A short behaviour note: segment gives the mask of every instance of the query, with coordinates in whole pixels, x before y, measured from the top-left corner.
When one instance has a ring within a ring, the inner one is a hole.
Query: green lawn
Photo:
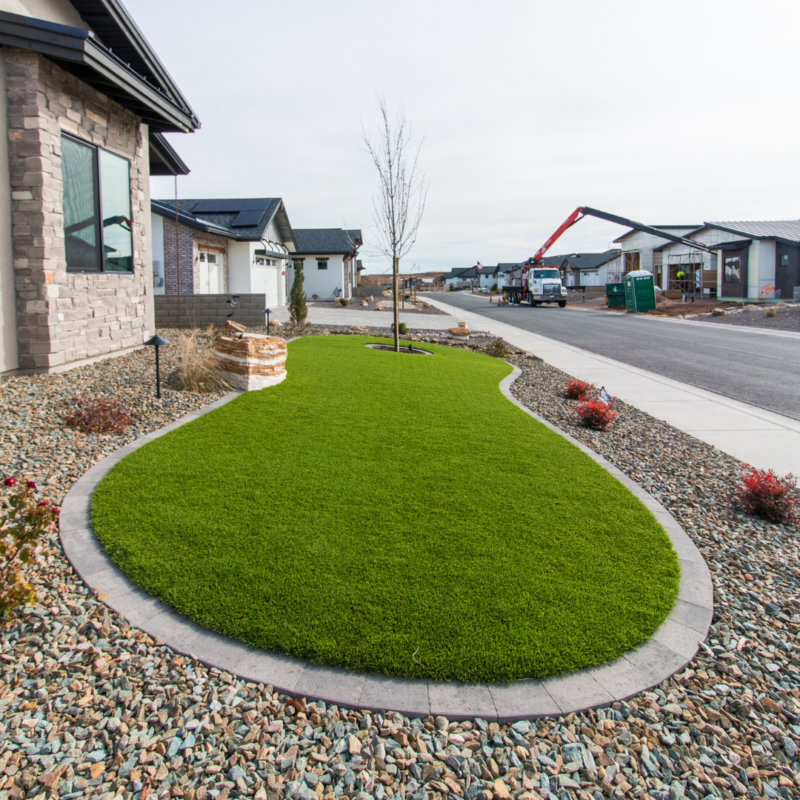
[[[364,348],[370,337],[334,336],[297,339],[289,345],[288,378],[276,387],[250,393],[141,448],[117,464],[93,494],[93,525],[112,558],[132,580],[199,624],[259,647],[354,670],[403,676],[492,682],[557,673],[604,662],[646,639],[668,615],[677,593],[680,567],[665,532],[639,501],[586,455],[512,405],[497,388],[511,368],[502,361],[468,351],[425,345],[433,356],[398,354]]]

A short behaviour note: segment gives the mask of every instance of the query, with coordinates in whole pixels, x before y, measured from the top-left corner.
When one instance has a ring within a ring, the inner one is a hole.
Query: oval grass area
[[[679,564],[666,533],[642,503],[592,459],[509,402],[497,386],[512,370],[506,362],[469,351],[426,345],[433,357],[380,351],[363,346],[380,339],[352,336],[302,338],[289,344],[288,378],[278,386],[252,392],[144,446],[120,461],[97,487],[92,502],[92,524],[110,556],[133,581],[197,623],[257,647],[322,664],[397,676],[489,682],[550,675],[605,662],[647,639],[667,616],[678,592]]]

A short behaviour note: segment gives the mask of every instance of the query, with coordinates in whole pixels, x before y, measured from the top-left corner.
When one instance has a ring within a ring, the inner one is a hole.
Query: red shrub
[[[613,409],[615,402],[613,398],[608,405],[599,400],[595,399],[590,399],[582,401],[576,410],[581,425],[599,430],[605,430],[610,426],[617,414]]]
[[[575,379],[576,380],[567,381],[563,390],[563,397],[570,399],[576,399],[581,400],[595,388],[593,384],[583,381]]]
[[[130,413],[115,399],[90,399],[85,401],[81,398],[73,398],[76,409],[65,417],[66,424],[87,433],[96,433],[123,432],[131,423]]]
[[[749,472],[741,476],[736,492],[738,501],[747,513],[755,515],[772,522],[783,524],[795,524],[798,519],[798,501],[793,491],[796,487],[796,480],[792,474],[780,477],[772,470],[766,471],[749,468]]]

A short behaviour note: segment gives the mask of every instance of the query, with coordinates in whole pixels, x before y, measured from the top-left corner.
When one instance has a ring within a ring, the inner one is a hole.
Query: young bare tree
[[[418,173],[418,158],[422,143],[413,151],[404,113],[400,111],[392,123],[384,98],[379,98],[378,104],[381,116],[378,142],[373,141],[364,129],[363,134],[364,144],[379,175],[380,194],[373,198],[374,217],[377,242],[374,249],[392,260],[394,329],[395,351],[400,350],[398,277],[400,260],[408,253],[415,242],[425,207],[427,195],[427,186],[423,176]]]

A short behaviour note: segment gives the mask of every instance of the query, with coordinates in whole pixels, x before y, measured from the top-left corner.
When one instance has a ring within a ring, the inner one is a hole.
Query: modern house
[[[564,257],[560,264],[566,285],[571,287],[602,286],[610,282],[608,278],[609,264],[613,263],[622,252],[618,249],[612,249],[601,253],[574,253]]]
[[[118,0],[13,0],[2,5],[15,12],[0,11],[0,74],[7,111],[0,116],[0,373],[18,368],[48,371],[62,369],[140,346],[154,330],[149,183],[150,175],[184,174],[188,171],[161,133],[193,131],[200,126],[199,120],[130,16]]]
[[[268,305],[281,305],[285,303],[290,285],[290,261],[296,249],[295,237],[281,198],[254,198],[250,199],[194,199],[177,201],[177,224],[175,200],[155,200],[151,201],[153,238],[153,272],[157,293],[191,295],[264,294]]]
[[[778,221],[707,222],[686,236],[710,247],[717,252],[711,254],[681,244],[668,242],[656,249],[662,258],[664,288],[698,291],[706,295],[716,292],[717,297],[735,299],[793,299],[794,289],[800,290],[800,220]]]
[[[646,270],[652,272],[655,277],[655,284],[665,289],[670,288],[668,270],[663,269],[663,256],[660,247],[670,240],[636,230],[629,230],[613,241],[620,246],[619,253],[607,266],[607,282],[621,282],[627,273],[636,270]],[[701,227],[697,224],[692,225],[658,225],[652,226],[676,236],[685,236]]]
[[[706,222],[701,225],[655,226],[671,234],[698,241],[714,252],[708,252],[637,231],[628,231],[615,241],[621,245],[621,254],[608,264],[608,281],[621,280],[627,272],[637,269],[645,269],[654,273],[656,284],[666,291],[695,292],[725,298],[754,300],[792,298],[795,287],[800,286],[798,267],[800,242],[800,220],[777,221]]]
[[[304,282],[304,290],[308,299],[328,300],[342,297],[350,300],[358,283],[358,263],[356,258],[359,248],[363,243],[361,231],[357,229],[347,230],[339,228],[299,229],[293,231],[296,244],[288,270],[287,286],[290,288],[294,280],[295,269],[302,263]]]
[[[453,269],[448,273],[445,273],[442,277],[442,282],[449,287],[451,286],[462,287],[470,284],[469,280],[466,276],[462,277],[464,273],[468,273],[472,268],[459,268]]]

